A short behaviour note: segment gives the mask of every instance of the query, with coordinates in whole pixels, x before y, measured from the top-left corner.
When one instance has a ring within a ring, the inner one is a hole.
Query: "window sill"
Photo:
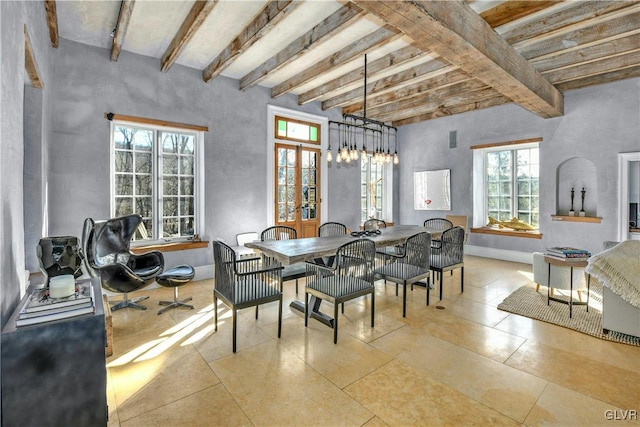
[[[193,249],[204,248],[208,247],[208,241],[202,241],[198,242],[188,242],[166,243],[134,247],[130,248],[132,253],[139,254],[154,250],[157,250],[161,252],[167,252],[184,250]]]
[[[503,229],[503,230],[486,227],[479,228],[471,228],[471,233],[487,234],[500,235],[504,236],[517,237],[538,239],[542,239],[543,234],[538,231],[525,231],[507,230]]]

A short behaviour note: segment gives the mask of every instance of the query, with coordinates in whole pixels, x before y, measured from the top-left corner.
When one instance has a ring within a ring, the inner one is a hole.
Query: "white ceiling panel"
[[[110,48],[112,43],[111,33],[115,28],[120,7],[120,1],[57,1],[56,5],[58,20],[59,37],[93,46],[104,48]]]

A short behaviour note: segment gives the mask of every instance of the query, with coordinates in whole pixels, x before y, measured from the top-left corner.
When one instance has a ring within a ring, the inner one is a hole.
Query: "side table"
[[[585,259],[571,259],[573,258],[562,259],[545,255],[544,260],[548,265],[547,302],[549,306],[551,300],[569,305],[569,317],[572,318],[572,309],[573,305],[586,305],[586,310],[588,313],[588,307],[590,295],[590,275],[587,275],[587,302],[580,302],[582,301],[574,302],[573,299],[573,271],[574,267],[580,268],[584,268],[588,265],[588,261]],[[560,268],[570,268],[570,290],[569,301],[550,296],[550,289],[551,267],[553,265]]]

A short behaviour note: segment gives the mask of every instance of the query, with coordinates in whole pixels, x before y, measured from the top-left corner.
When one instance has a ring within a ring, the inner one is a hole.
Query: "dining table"
[[[284,265],[290,265],[301,262],[313,262],[319,264],[327,264],[326,260],[336,254],[339,247],[356,239],[365,238],[372,240],[375,244],[377,249],[403,244],[407,238],[421,232],[430,232],[432,239],[440,237],[442,230],[415,225],[396,225],[378,229],[379,233],[375,232],[356,232],[339,236],[325,237],[315,237],[284,240],[262,241],[246,242],[245,246],[259,251],[265,255],[275,259]],[[322,300],[312,296],[309,303],[312,307],[308,315],[333,329],[333,318],[319,311]],[[304,313],[306,304],[302,301],[295,300],[289,306]]]

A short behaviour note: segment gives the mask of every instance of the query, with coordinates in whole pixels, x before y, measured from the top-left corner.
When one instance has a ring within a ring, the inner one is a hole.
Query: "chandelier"
[[[397,148],[397,128],[378,121],[366,118],[367,67],[367,57],[365,54],[364,73],[364,88],[363,117],[350,114],[342,114],[342,122],[334,121],[329,121],[329,140],[326,159],[330,163],[333,159],[331,148],[332,143],[339,148],[336,157],[336,163],[357,161],[360,156],[365,162],[368,155],[372,155],[372,161],[380,164],[393,162],[394,165],[399,163]]]

